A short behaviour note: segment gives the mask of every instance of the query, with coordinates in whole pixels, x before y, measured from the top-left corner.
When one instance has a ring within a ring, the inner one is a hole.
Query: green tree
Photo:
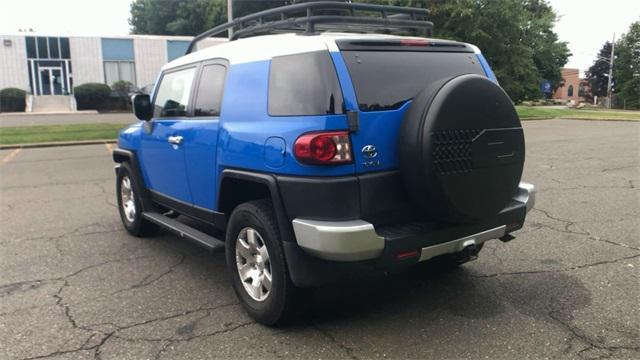
[[[616,45],[616,59],[614,65],[614,77],[616,85],[616,92],[618,99],[618,105],[626,104],[629,107],[640,108],[640,21],[636,21],[630,26],[629,31],[620,38]]]
[[[539,85],[542,79],[550,80],[556,88],[560,85],[562,68],[570,55],[566,42],[561,42],[553,31],[556,15],[546,0],[353,0],[359,2],[427,8],[431,10],[430,20],[434,22],[434,36],[468,42],[479,46],[492,67],[501,84],[514,101],[540,98]],[[226,0],[136,0],[132,3],[130,23],[133,33],[184,35],[195,35],[226,21]],[[234,5],[234,18],[266,9],[304,1],[300,0],[235,0]]]
[[[187,1],[173,0],[135,0],[131,5],[129,23],[133,34],[175,35],[187,35],[194,36],[227,21],[226,0],[191,0]],[[267,9],[285,5],[294,1],[276,0],[247,0],[239,1],[235,0],[234,5],[234,17],[239,17]]]
[[[596,59],[593,64],[586,73],[586,77],[591,85],[591,92],[593,96],[603,97],[607,96],[608,89],[609,64],[609,60],[611,56],[612,48],[612,42],[607,41],[600,50]]]

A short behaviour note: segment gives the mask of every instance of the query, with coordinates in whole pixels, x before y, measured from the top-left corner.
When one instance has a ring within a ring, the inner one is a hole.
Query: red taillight
[[[396,260],[400,261],[416,257],[420,256],[418,250],[410,250],[408,251],[400,252],[396,254]]]
[[[343,164],[352,162],[350,139],[347,131],[335,131],[333,132],[311,133],[303,135],[297,139],[294,145],[294,153],[296,158],[303,163],[312,164]]]
[[[425,40],[415,39],[401,39],[400,41],[400,45],[403,46],[428,46],[429,44],[429,42]]]

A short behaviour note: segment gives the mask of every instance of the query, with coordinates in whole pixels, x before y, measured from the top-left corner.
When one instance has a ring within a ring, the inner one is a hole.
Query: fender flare
[[[153,208],[153,204],[151,200],[151,195],[147,188],[142,175],[137,157],[134,151],[119,148],[115,148],[112,153],[112,158],[118,165],[115,166],[116,175],[120,168],[120,164],[124,162],[128,162],[133,173],[133,180],[136,184],[136,188],[141,189],[142,210],[145,211]]]
[[[288,218],[281,197],[276,178],[272,175],[250,171],[233,169],[226,169],[221,172],[219,183],[218,195],[224,192],[223,185],[226,179],[236,179],[259,184],[267,188],[274,207],[278,227],[283,241],[288,242],[295,242],[292,229],[292,225],[288,222]],[[218,200],[217,208],[221,211],[223,211],[221,202],[222,196],[218,196]],[[228,213],[227,219],[230,215]]]

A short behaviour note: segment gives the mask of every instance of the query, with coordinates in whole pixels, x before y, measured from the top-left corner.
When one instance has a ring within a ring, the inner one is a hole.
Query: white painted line
[[[21,150],[22,149],[18,148],[12,151],[0,161],[0,164],[4,164],[8,162],[16,156]]]

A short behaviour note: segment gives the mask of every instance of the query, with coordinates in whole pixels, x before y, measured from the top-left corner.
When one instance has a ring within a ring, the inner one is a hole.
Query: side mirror
[[[151,104],[150,96],[146,94],[137,94],[133,96],[132,101],[133,107],[133,111],[135,115],[139,120],[148,121],[152,118],[153,110]]]

